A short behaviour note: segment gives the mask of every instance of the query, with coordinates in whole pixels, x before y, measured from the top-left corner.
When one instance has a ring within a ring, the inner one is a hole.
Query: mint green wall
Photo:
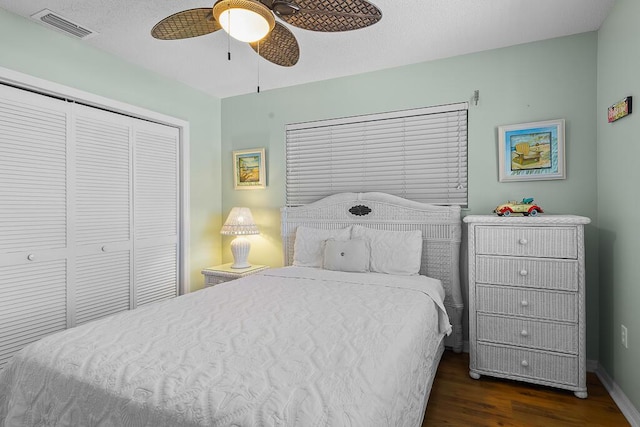
[[[548,212],[577,214],[596,219],[596,126],[595,122],[597,43],[596,32],[578,35],[353,76],[230,98],[222,99],[222,179],[223,209],[225,216],[233,206],[247,206],[251,208],[263,234],[254,237],[250,261],[276,266],[283,264],[280,240],[279,211],[285,200],[284,127],[290,123],[443,104],[470,100],[474,90],[480,90],[480,104],[469,109],[469,213],[488,214],[501,201],[531,196]],[[497,176],[497,126],[501,125],[558,118],[566,118],[567,180],[499,184]],[[268,186],[265,190],[233,191],[231,152],[235,149],[267,147]],[[598,338],[597,234],[593,225],[587,226],[587,268],[588,358],[597,360]],[[230,262],[229,240],[224,239],[223,258]]]
[[[219,233],[221,205],[220,178],[220,100],[204,94],[177,82],[165,78],[91,47],[84,42],[50,30],[24,18],[0,9],[0,66],[116,100],[124,102],[185,120],[190,123],[191,202],[190,207],[191,245],[191,280],[192,290],[204,286],[200,270],[221,261]]]
[[[628,117],[611,124],[607,122],[607,107],[629,95],[633,95],[636,102],[640,101],[640,29],[637,24],[637,19],[640,15],[640,3],[636,0],[619,0],[598,33],[598,74],[597,117],[598,145],[597,149],[598,181],[598,227],[600,231],[600,288],[599,292],[601,317],[599,361],[636,407],[640,409],[640,372],[637,368],[640,357],[640,316],[637,311],[640,300],[640,282],[637,269],[640,255],[640,231],[637,226],[640,199],[637,195],[640,176],[638,161],[640,154],[640,112],[636,111]],[[625,349],[621,344],[621,323],[628,328],[629,349]]]

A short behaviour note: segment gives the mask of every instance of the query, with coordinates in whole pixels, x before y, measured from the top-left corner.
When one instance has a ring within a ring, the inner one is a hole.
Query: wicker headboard
[[[382,193],[371,192],[369,193],[346,193],[336,194],[307,205],[296,207],[285,207],[281,209],[282,235],[285,265],[292,264],[296,228],[301,225],[321,229],[336,229],[358,224],[374,229],[402,231],[420,229],[423,234],[423,247],[420,273],[441,280],[446,292],[445,305],[453,327],[453,332],[445,341],[446,345],[451,347],[457,352],[462,351],[462,321],[463,303],[460,286],[459,261],[461,230],[460,208],[456,206],[439,206],[421,203]]]

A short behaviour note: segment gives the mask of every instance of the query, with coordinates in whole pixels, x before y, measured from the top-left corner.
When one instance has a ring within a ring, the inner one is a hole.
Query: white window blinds
[[[425,203],[467,205],[467,102],[442,106],[287,125],[286,130],[286,203],[290,206],[307,204],[332,194],[343,192],[383,192]]]

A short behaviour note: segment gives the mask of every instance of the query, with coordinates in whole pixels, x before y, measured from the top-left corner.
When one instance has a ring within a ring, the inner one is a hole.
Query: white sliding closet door
[[[175,297],[179,293],[180,193],[180,137],[178,129],[94,108],[78,105],[0,84],[0,370],[12,355],[26,345],[48,334],[139,306]]]
[[[73,225],[69,231],[74,233],[75,271],[75,325],[129,309],[132,301],[132,240],[131,236],[132,204],[132,118],[80,105],[74,105],[72,123],[75,150],[72,154],[75,168],[74,175]]]
[[[29,343],[53,332],[65,329],[67,325],[67,163],[68,107],[65,103],[0,85],[0,370],[13,354]]]
[[[134,167],[135,175],[134,182],[135,212],[134,216],[135,230],[135,262],[136,306],[142,305],[178,296],[179,202],[179,143],[179,133],[177,129],[152,123],[137,123],[134,132]]]

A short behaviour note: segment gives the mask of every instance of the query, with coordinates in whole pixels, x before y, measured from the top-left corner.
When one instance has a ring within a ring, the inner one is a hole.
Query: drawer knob
[[[528,272],[528,271],[524,269],[522,270],[518,273],[522,276],[527,276]]]
[[[529,365],[528,361],[526,360],[522,360],[521,365],[523,367],[528,367]]]
[[[529,241],[525,238],[521,238],[520,237],[519,242],[522,245],[526,245],[528,242]]]
[[[521,304],[522,307],[527,307],[529,305],[528,301],[524,300],[522,300],[520,304]]]
[[[35,255],[33,254],[29,254],[27,257],[28,260],[33,261],[35,259]]]
[[[522,330],[521,332],[521,336],[526,337],[529,335],[527,331],[528,330]]]
[[[107,247],[106,246],[102,246],[101,249],[102,252],[106,252],[107,251]]]

